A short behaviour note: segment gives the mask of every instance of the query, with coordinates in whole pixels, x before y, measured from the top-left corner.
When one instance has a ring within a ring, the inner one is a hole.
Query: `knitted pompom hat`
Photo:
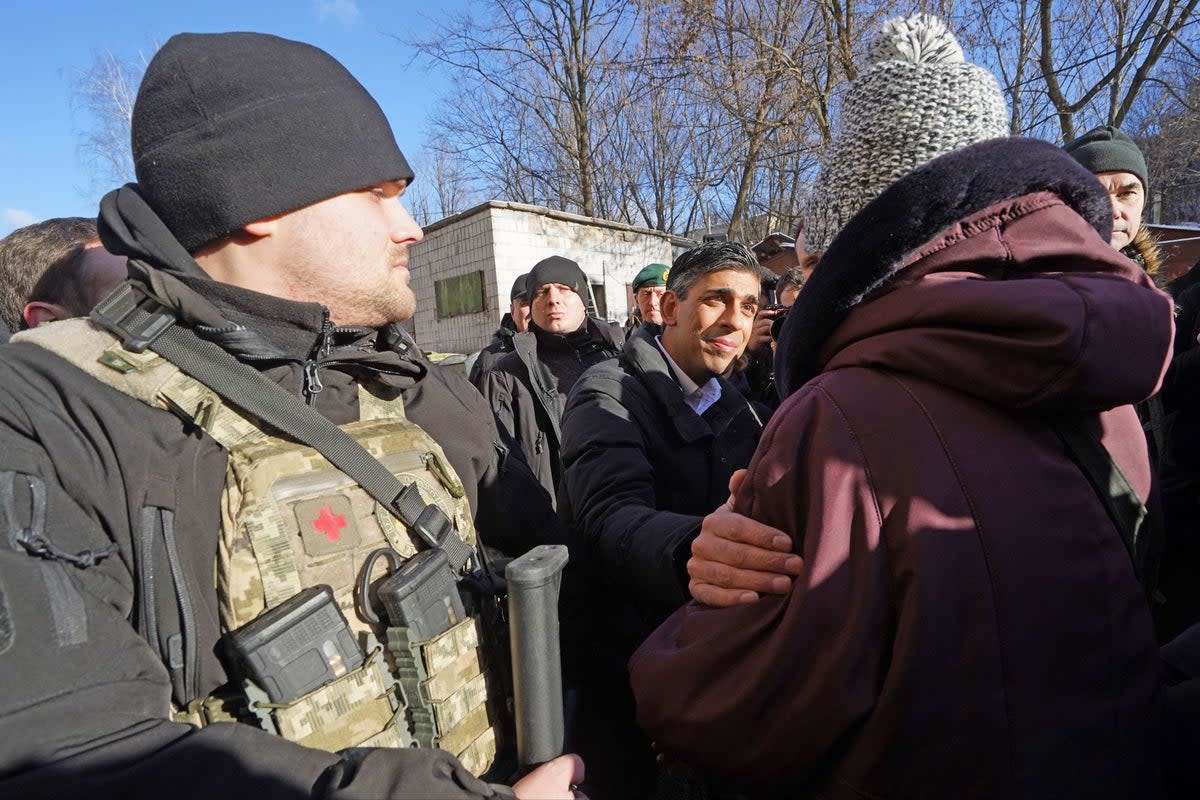
[[[821,170],[804,206],[808,251],[823,251],[852,217],[893,182],[924,163],[953,150],[988,139],[1007,135],[1009,118],[1006,102],[991,72],[965,61],[962,48],[941,20],[925,13],[889,20],[868,50],[868,64],[848,89],[843,100],[840,129],[822,160]]]

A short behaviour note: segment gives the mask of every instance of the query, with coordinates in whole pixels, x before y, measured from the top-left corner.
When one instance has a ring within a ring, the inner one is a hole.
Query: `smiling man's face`
[[[724,374],[733,362],[744,350],[751,334],[759,304],[760,282],[758,277],[747,270],[731,269],[718,270],[701,276],[688,288],[683,298],[668,290],[662,299],[662,314],[664,319],[663,346],[683,372],[700,386],[714,376]]]

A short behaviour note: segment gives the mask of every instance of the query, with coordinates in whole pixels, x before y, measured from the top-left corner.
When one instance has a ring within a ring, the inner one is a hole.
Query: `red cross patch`
[[[349,500],[343,496],[335,495],[299,502],[294,507],[298,527],[305,552],[310,555],[324,555],[358,547],[360,537]]]

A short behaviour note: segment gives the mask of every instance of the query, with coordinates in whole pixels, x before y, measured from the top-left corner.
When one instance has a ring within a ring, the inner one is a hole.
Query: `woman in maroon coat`
[[[644,643],[629,663],[640,723],[666,754],[739,787],[764,790],[772,796],[869,797],[1155,797],[1161,792],[1155,737],[1159,666],[1151,620],[1124,544],[1099,497],[1053,431],[1052,419],[1080,419],[1097,436],[1141,499],[1148,496],[1150,477],[1144,436],[1131,405],[1155,392],[1167,363],[1173,334],[1171,303],[1134,263],[1108,247],[1112,207],[1096,179],[1051,145],[1026,139],[997,139],[955,150],[911,171],[861,208],[830,245],[782,331],[777,369],[787,399],[768,427],[734,500],[735,510],[792,534],[806,565],[789,594],[723,610],[692,604],[676,613]]]

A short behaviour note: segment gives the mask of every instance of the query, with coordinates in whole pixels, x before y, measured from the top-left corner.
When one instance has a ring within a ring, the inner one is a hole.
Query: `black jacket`
[[[533,329],[513,335],[513,352],[504,355],[483,379],[482,393],[489,403],[502,429],[521,450],[525,459],[552,501],[555,497],[561,474],[560,450],[561,446],[560,422],[563,411],[559,395],[559,380],[538,357],[538,340]],[[589,317],[585,323],[588,333],[588,352],[576,353],[585,364],[616,356],[625,340],[619,326]]]
[[[493,335],[492,340],[477,353],[469,375],[470,382],[482,391],[485,376],[506,353],[513,351],[513,338],[516,334],[515,325],[510,313],[505,312],[500,325]]]
[[[0,724],[0,797],[190,797],[489,797],[510,795],[471,777],[453,757],[439,751],[360,750],[341,756],[305,748],[245,725],[221,723],[198,729],[168,721],[173,686],[159,654],[135,629],[147,596],[140,589],[146,576],[134,542],[170,522],[177,551],[149,564],[157,572],[157,613],[185,621],[175,597],[187,598],[185,650],[197,696],[206,694],[228,680],[215,652],[220,625],[213,581],[226,455],[216,443],[175,417],[116,391],[34,344],[16,342],[0,349],[0,514],[8,539],[0,547]],[[107,247],[136,259],[157,260],[161,268],[135,266],[141,282],[186,324],[213,338],[340,424],[357,418],[357,381],[375,382],[401,390],[408,415],[438,440],[466,486],[483,540],[514,552],[535,543],[524,532],[555,532],[556,520],[520,459],[504,459],[493,420],[479,395],[461,378],[433,369],[395,327],[378,331],[332,328],[324,307],[281,300],[207,280],[174,242],[144,238],[148,225],[125,221],[106,198]],[[38,557],[17,540],[23,527],[45,542]],[[136,203],[132,214],[150,213]]]
[[[687,600],[686,561],[703,517],[727,501],[731,473],[748,465],[770,411],[752,405],[723,378],[721,399],[700,417],[685,403],[681,389],[653,338],[661,329],[648,323],[635,330],[619,358],[593,367],[576,383],[562,421],[564,482],[559,496],[561,517],[568,523],[572,560],[584,573],[590,608],[603,616],[594,629],[603,643],[593,649],[598,659],[610,660],[623,671],[625,661],[644,637]]]

